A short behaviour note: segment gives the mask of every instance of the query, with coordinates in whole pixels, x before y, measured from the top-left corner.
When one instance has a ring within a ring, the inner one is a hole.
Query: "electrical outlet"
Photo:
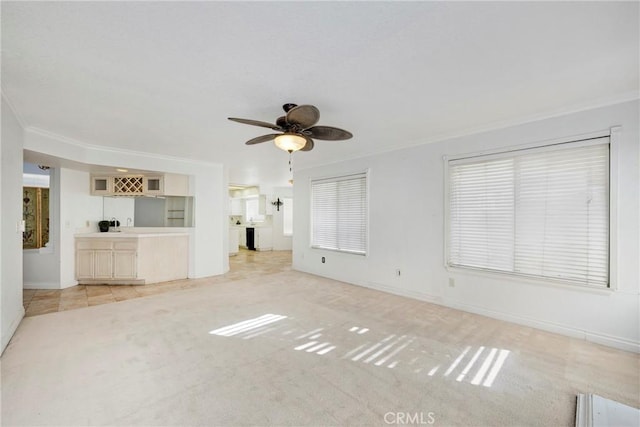
[[[453,278],[449,278],[448,281],[449,287],[455,287],[455,279]]]
[[[400,277],[401,275],[401,271],[400,269],[396,269],[396,276]]]

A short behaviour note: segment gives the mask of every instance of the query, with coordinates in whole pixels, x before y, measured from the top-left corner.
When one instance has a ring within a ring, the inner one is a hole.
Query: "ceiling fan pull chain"
[[[290,172],[292,172],[292,151],[289,151],[289,164]]]

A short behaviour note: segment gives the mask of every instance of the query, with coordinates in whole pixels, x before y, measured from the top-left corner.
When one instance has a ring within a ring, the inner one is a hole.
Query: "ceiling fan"
[[[283,105],[285,115],[278,118],[275,124],[255,120],[229,117],[228,120],[250,125],[268,128],[281,133],[270,134],[259,136],[248,141],[244,144],[252,145],[273,140],[276,146],[290,153],[297,151],[310,151],[314,146],[313,139],[334,141],[350,139],[353,135],[349,132],[335,127],[325,126],[315,126],[321,116],[319,111],[314,105],[299,105],[288,103]]]

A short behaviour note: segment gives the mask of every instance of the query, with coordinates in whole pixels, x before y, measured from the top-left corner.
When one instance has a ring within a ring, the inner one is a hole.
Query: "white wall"
[[[75,279],[75,234],[81,232],[98,231],[97,224],[102,218],[103,212],[102,197],[89,196],[89,188],[90,176],[88,172],[64,168],[58,170],[60,181],[59,206],[60,204],[58,229],[59,229],[60,271],[59,288],[65,288],[74,286],[78,283]]]
[[[24,315],[22,284],[23,280],[22,265],[22,233],[17,227],[22,218],[23,129],[3,97],[2,99],[1,114],[0,160],[0,256],[0,327],[1,333],[0,352],[4,350]]]
[[[279,212],[275,206],[273,206],[272,218],[273,236],[273,250],[292,250],[292,236],[283,236],[283,209],[281,206]],[[285,198],[293,198],[293,192],[292,188],[280,187],[273,188],[273,195],[267,199],[267,203],[270,203],[278,198],[282,199]]]
[[[453,139],[296,172],[294,189],[295,207],[294,218],[293,267],[299,270],[386,291],[586,339],[629,350],[640,351],[640,310],[638,261],[640,257],[639,218],[639,102],[634,101],[488,132]],[[619,148],[618,169],[611,172],[618,178],[617,229],[612,237],[614,262],[617,266],[617,291],[596,291],[523,280],[514,277],[447,270],[444,266],[444,177],[443,156],[532,143],[605,130],[617,125],[623,126]],[[370,214],[369,253],[367,257],[310,249],[310,179],[368,170],[370,174]],[[449,278],[455,279],[455,287],[448,287]],[[322,256],[326,257],[326,265],[319,262]],[[401,269],[401,277],[396,276],[396,269]]]

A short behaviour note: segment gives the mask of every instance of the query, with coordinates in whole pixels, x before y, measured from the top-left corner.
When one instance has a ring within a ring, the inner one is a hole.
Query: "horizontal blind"
[[[519,188],[516,198],[516,214],[517,218],[515,256],[515,271],[519,273],[581,282],[587,284],[608,285],[609,211],[609,145],[595,145],[584,147],[544,152],[518,157],[515,179]]]
[[[514,203],[513,159],[500,159],[496,160],[456,165],[450,168],[450,221],[451,227],[449,249],[450,247],[450,264],[495,270],[511,271],[513,267]]]
[[[608,138],[602,138],[587,144],[579,142],[528,150],[520,150],[486,158],[480,157],[449,162],[449,243],[448,264],[548,278],[560,279],[588,285],[609,286],[609,149]]]
[[[344,177],[312,181],[312,246],[314,247],[362,254],[366,254],[367,232],[367,194],[366,173]]]

